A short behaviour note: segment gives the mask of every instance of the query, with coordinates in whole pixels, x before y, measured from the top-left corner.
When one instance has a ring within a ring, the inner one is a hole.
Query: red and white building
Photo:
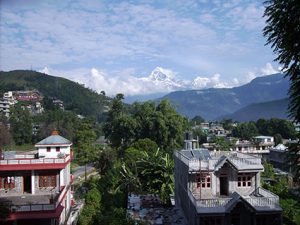
[[[0,203],[5,203],[10,210],[10,214],[5,223],[6,224],[20,225],[25,224],[36,225],[34,224],[53,225],[57,225],[66,224],[70,213],[71,205],[71,190],[72,176],[70,172],[71,155],[72,155],[71,147],[72,143],[68,140],[58,135],[57,131],[53,131],[52,135],[39,142],[35,146],[37,150],[20,154],[15,152],[4,152],[0,159]]]

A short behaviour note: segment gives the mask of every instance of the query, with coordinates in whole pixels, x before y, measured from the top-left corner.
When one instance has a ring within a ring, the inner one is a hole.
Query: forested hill
[[[272,101],[257,103],[251,104],[231,114],[223,116],[222,116],[217,120],[226,119],[231,119],[234,121],[244,122],[247,121],[256,121],[261,118],[266,119],[277,118],[284,119],[288,119],[288,99],[286,98],[284,99],[283,99]]]
[[[56,98],[62,100],[64,104],[66,110],[71,110],[78,114],[86,116],[93,116],[98,117],[103,111],[105,107],[109,102],[109,98],[103,95],[101,95],[77,83],[64,78],[52,76],[37,72],[29,70],[16,70],[14,71],[5,72],[1,71],[0,74],[0,93],[2,98],[3,92],[13,90],[37,90],[45,97],[52,98]]]

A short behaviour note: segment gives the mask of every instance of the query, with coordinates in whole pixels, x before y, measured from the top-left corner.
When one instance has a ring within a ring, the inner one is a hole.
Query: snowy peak
[[[156,81],[162,81],[171,80],[173,79],[175,75],[172,71],[165,69],[164,69],[160,67],[156,67],[151,73],[149,77],[151,80]]]
[[[169,90],[174,90],[180,88],[182,88],[182,83],[181,81],[176,79],[175,76],[176,75],[173,71],[160,67],[156,67],[151,73],[148,78],[151,81],[156,85],[161,85],[168,89]]]

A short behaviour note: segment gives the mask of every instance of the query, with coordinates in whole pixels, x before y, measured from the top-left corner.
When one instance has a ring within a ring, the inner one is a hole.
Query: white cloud
[[[270,63],[266,63],[266,66],[262,68],[261,68],[260,72],[261,70],[262,75],[269,75],[277,73],[279,73],[279,71],[273,68],[272,64]]]
[[[48,67],[44,67],[44,68],[38,71],[39,72],[47,74],[50,74],[51,73]]]
[[[240,83],[235,78],[231,84],[224,82],[220,79],[221,75],[219,74],[215,74],[210,77],[203,77],[199,76],[192,80],[183,80],[179,79],[174,71],[160,67],[156,67],[149,76],[139,77],[133,75],[134,71],[132,68],[128,68],[123,71],[118,71],[113,74],[109,74],[96,68],[88,69],[83,68],[71,71],[61,71],[52,69],[47,66],[39,71],[45,73],[52,75],[67,77],[69,79],[84,85],[98,92],[105,91],[107,95],[112,96],[118,93],[122,93],[128,96],[137,95],[142,95],[158,93],[166,93],[178,90],[193,89],[216,88],[223,88],[235,86]]]
[[[253,72],[248,72],[248,74],[246,76],[246,83],[251,81],[257,77],[257,75]]]
[[[259,69],[254,69],[254,71],[249,71],[246,76],[246,82],[249,82],[255,78],[261,76],[263,76],[275,74],[280,72],[280,68],[279,67],[277,71],[274,67],[273,67],[271,63],[267,62],[265,66]]]

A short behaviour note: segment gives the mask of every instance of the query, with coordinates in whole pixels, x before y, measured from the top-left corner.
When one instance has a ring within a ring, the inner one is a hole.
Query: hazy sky
[[[154,1],[142,0],[138,1],[92,0],[53,0],[49,1],[37,0],[0,0],[0,7],[0,69],[4,71],[18,69],[32,69],[56,75],[63,76],[86,85],[98,91],[104,90],[109,94],[120,92],[127,94],[146,94],[160,91],[159,87],[151,88],[151,84],[145,78],[158,66],[163,68],[176,79],[190,81],[198,77],[198,81],[207,81],[200,87],[224,87],[242,84],[260,75],[275,73],[278,69],[278,65],[272,61],[274,57],[271,50],[270,46],[264,46],[265,42],[262,32],[264,25],[262,1],[232,0],[228,1],[216,0],[160,0]]]

